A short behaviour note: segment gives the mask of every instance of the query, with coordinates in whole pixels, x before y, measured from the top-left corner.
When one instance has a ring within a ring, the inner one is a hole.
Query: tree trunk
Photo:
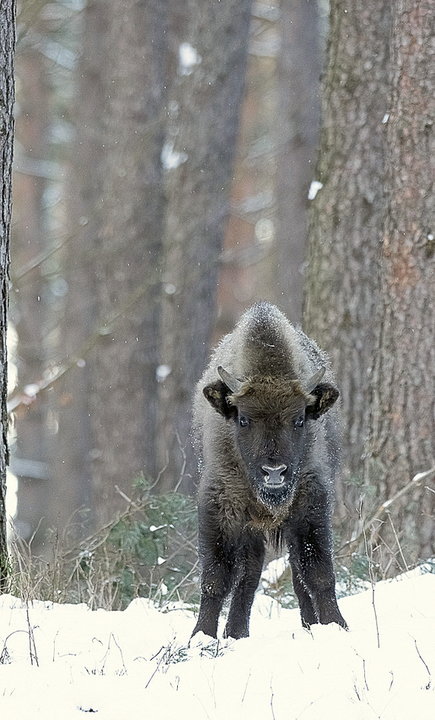
[[[252,9],[245,92],[242,106],[236,153],[231,201],[231,213],[226,232],[218,283],[218,316],[215,331],[216,339],[231,330],[243,310],[258,299],[268,300],[279,305],[293,322],[302,323],[303,280],[308,228],[308,189],[314,174],[314,158],[318,145],[320,104],[319,100],[321,56],[323,47],[322,28],[316,0],[283,0],[278,4],[255,3]]]
[[[6,399],[7,395],[7,359],[6,336],[8,292],[9,246],[11,211],[11,184],[13,145],[14,61],[15,35],[15,4],[13,0],[4,0],[1,5],[0,14],[0,122],[1,126],[0,139],[0,205],[1,209],[0,220],[0,419],[1,423],[0,444],[0,593],[6,589],[8,569],[8,558],[6,534],[6,509],[5,505],[6,483],[6,467],[8,462],[7,423]]]
[[[254,3],[252,9],[249,36],[244,96],[241,108],[234,161],[229,216],[224,239],[217,285],[217,322],[214,330],[213,345],[224,334],[231,331],[245,309],[258,299],[265,299],[279,303],[276,264],[271,251],[274,245],[276,209],[275,191],[277,143],[285,129],[285,123],[277,122],[279,89],[277,79],[277,69],[279,46],[280,13],[277,5]]]
[[[194,386],[205,366],[215,319],[215,305],[218,265],[229,208],[229,196],[232,176],[231,172],[244,82],[251,0],[241,0],[237,4],[230,0],[209,4],[190,0],[187,4],[188,20],[185,41],[180,47],[180,62],[170,104],[172,116],[165,147],[166,183],[168,201],[164,249],[163,308],[161,367],[166,379],[161,385],[160,469],[164,470],[160,484],[161,490],[173,488],[181,479],[184,491],[193,491],[196,470],[190,441],[191,403]]]
[[[281,0],[280,26],[281,48],[278,57],[277,79],[279,91],[278,121],[275,130],[277,158],[276,191],[276,203],[277,211],[274,250],[271,255],[274,270],[271,280],[271,286],[277,294],[275,300],[292,322],[301,323],[302,317],[304,266],[307,245],[308,223],[308,190],[314,175],[315,154],[318,146],[320,105],[319,101],[321,61],[318,9],[316,0],[299,0],[295,1]]]
[[[38,264],[23,275],[22,271],[31,266],[32,262],[48,250],[47,231],[43,209],[43,197],[48,182],[41,169],[47,156],[49,90],[45,58],[39,49],[24,44],[16,59],[16,74],[19,79],[17,103],[16,131],[17,151],[15,155],[13,226],[12,240],[14,249],[11,267],[13,286],[11,320],[17,333],[17,380],[20,388],[40,381],[48,364],[46,355],[48,282],[44,279],[42,265]],[[44,534],[47,509],[51,490],[48,475],[47,436],[46,432],[47,396],[39,396],[38,401],[20,409],[15,415],[16,442],[11,449],[11,470],[18,477],[17,514],[14,525],[19,535],[27,542],[33,535],[32,548],[37,553]]]
[[[62,317],[59,323],[57,355],[60,361],[72,364],[72,369],[55,385],[51,409],[59,428],[52,441],[52,480],[50,497],[45,515],[47,526],[67,536],[67,544],[76,540],[93,527],[91,461],[93,448],[89,404],[91,389],[91,360],[90,345],[99,341],[96,313],[96,269],[98,265],[98,248],[97,237],[102,219],[102,191],[104,175],[104,162],[107,152],[103,135],[107,89],[104,83],[106,58],[113,49],[109,44],[108,33],[107,3],[103,0],[90,0],[83,11],[82,38],[82,50],[76,72],[75,105],[73,116],[75,130],[67,183],[67,200],[66,227],[68,241],[61,253],[61,271],[67,290],[63,298]]]
[[[391,23],[391,5],[373,0],[357,0],[345,8],[342,0],[330,0],[330,26],[326,69],[323,82],[321,143],[316,179],[322,186],[312,203],[304,314],[305,329],[331,354],[341,392],[343,416],[343,481],[338,483],[337,491],[338,501],[337,514],[342,523],[342,532],[347,536],[358,520],[357,506],[362,475],[362,455],[368,428],[369,375],[375,346],[375,325],[373,321],[379,296],[378,256],[381,238],[385,204],[384,184],[385,129],[383,118],[388,108],[389,50],[388,39]]]
[[[166,1],[109,3],[104,0],[91,0],[85,8],[83,49],[77,75],[76,141],[73,151],[68,221],[71,237],[64,255],[64,270],[68,288],[60,346],[72,368],[57,387],[56,402],[59,430],[54,451],[57,484],[51,514],[55,527],[62,528],[79,508],[89,511],[70,523],[73,535],[83,536],[83,530],[98,527],[112,519],[124,502],[116,490],[116,484],[129,494],[132,481],[144,474],[155,475],[156,389],[160,241],[162,234],[164,200],[160,160],[164,128],[164,103],[166,79]],[[57,501],[64,496],[63,507]]]
[[[433,123],[435,112],[435,86],[429,68],[434,66],[435,54],[433,42],[433,3],[429,0],[402,0],[394,4],[394,18],[392,38],[392,78],[387,131],[386,214],[381,247],[381,289],[376,326],[376,347],[369,418],[369,438],[365,461],[366,479],[373,485],[378,503],[391,498],[417,474],[435,466],[434,387],[435,356],[433,300],[435,296],[434,237],[433,223],[435,207],[433,191],[434,161]],[[383,574],[392,574],[435,554],[435,496],[434,475],[392,504],[384,522],[374,531],[375,555]]]
[[[95,274],[95,303],[101,340],[91,358],[90,423],[93,443],[92,454],[92,502],[97,523],[105,523],[123,503],[116,491],[116,485],[129,491],[131,483],[141,475],[156,476],[155,451],[157,427],[157,394],[156,373],[158,361],[161,238],[163,233],[164,197],[160,158],[164,138],[167,39],[167,3],[161,0],[127,0],[126,2],[105,4],[109,53],[101,58],[106,101],[104,112],[105,124],[102,140],[105,154],[102,194],[98,201],[101,209],[95,247],[96,255],[92,269]]]

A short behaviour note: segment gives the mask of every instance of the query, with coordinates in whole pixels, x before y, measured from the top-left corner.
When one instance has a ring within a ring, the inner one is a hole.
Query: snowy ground
[[[193,613],[180,608],[163,613],[144,600],[135,600],[124,612],[91,611],[84,605],[59,605],[41,602],[25,603],[9,595],[0,597],[0,717],[21,720],[65,720],[83,718],[84,713],[95,713],[99,719],[212,720],[293,720],[361,720],[377,718],[388,720],[435,720],[435,575],[414,571],[390,582],[376,584],[373,603],[372,590],[339,601],[351,629],[348,633],[334,625],[313,627],[311,632],[301,630],[298,611],[280,609],[277,604],[259,593],[251,620],[251,638],[214,644],[203,635],[188,649],[187,642],[194,623]]]

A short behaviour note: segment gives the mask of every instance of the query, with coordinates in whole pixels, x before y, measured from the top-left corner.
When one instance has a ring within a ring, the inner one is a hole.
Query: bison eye
[[[246,417],[242,415],[238,418],[239,425],[240,427],[245,428],[249,426],[249,419]]]
[[[296,428],[300,428],[304,426],[304,418],[305,417],[301,416],[294,421],[294,425]]]

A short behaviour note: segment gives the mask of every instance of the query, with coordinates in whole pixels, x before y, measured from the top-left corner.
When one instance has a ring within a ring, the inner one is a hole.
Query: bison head
[[[320,383],[325,371],[321,369],[303,386],[298,380],[264,376],[255,376],[241,380],[233,376],[220,366],[218,372],[220,379],[206,386],[202,391],[210,404],[233,425],[234,438],[241,460],[254,493],[261,502],[272,508],[291,501],[296,488],[307,443],[307,428],[310,421],[317,419],[333,405],[339,394],[337,388],[328,382]]]

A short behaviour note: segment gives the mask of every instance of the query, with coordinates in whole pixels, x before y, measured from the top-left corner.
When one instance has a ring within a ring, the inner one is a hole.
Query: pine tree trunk
[[[111,520],[125,503],[117,491],[116,485],[130,495],[132,482],[143,474],[155,477],[155,447],[157,400],[156,380],[160,283],[159,264],[164,206],[160,159],[165,124],[164,105],[166,78],[166,0],[108,3],[104,0],[91,0],[85,7],[83,49],[77,75],[78,81],[75,144],[70,185],[68,223],[71,236],[64,260],[68,290],[60,347],[68,362],[79,361],[58,385],[56,394],[59,431],[54,448],[56,486],[51,514],[55,527],[63,527],[79,508],[90,511],[83,517],[74,514],[71,525],[81,535],[80,525],[93,529]],[[58,498],[65,497],[64,507],[59,507]]]
[[[189,32],[181,51],[178,75],[171,98],[172,120],[166,143],[166,184],[168,200],[164,249],[163,308],[161,363],[167,375],[161,386],[160,467],[163,471],[159,489],[171,489],[181,480],[184,491],[193,491],[196,468],[190,438],[192,393],[206,363],[215,317],[215,304],[219,257],[228,213],[232,165],[244,82],[251,0],[241,0],[237,3],[227,0],[211,4],[189,0],[187,7]]]
[[[368,428],[369,375],[375,344],[375,326],[373,320],[379,296],[378,258],[384,213],[384,161],[385,129],[383,118],[388,108],[388,78],[389,56],[388,39],[391,9],[390,3],[380,3],[376,0],[357,0],[345,7],[341,0],[330,0],[330,29],[325,76],[323,81],[321,146],[316,178],[323,185],[312,202],[304,313],[304,328],[330,353],[341,391],[343,418],[343,479],[337,486],[337,514],[342,523],[343,534],[347,536],[358,520],[358,484],[362,479],[362,455]]]
[[[394,20],[392,38],[392,86],[387,127],[386,215],[381,248],[381,290],[376,326],[376,345],[369,424],[370,434],[365,462],[366,479],[376,488],[377,503],[391,498],[417,474],[435,467],[434,384],[435,357],[433,301],[435,297],[434,228],[435,205],[433,191],[435,148],[433,138],[433,126],[435,111],[435,90],[433,75],[427,70],[434,67],[435,53],[433,42],[433,3],[429,0],[402,0],[394,4]],[[391,505],[372,539],[377,548],[375,557],[383,574],[393,574],[422,559],[435,556],[435,473]]]
[[[68,241],[61,253],[61,272],[67,288],[59,319],[57,355],[60,361],[72,364],[72,368],[55,386],[51,402],[51,411],[58,425],[58,432],[54,435],[51,450],[52,465],[51,470],[50,496],[45,514],[47,526],[63,534],[63,543],[69,545],[92,529],[95,522],[92,511],[92,487],[91,462],[94,445],[92,436],[89,406],[91,391],[91,366],[92,356],[88,346],[99,341],[96,305],[96,274],[99,246],[97,239],[102,220],[102,192],[104,176],[104,162],[108,152],[103,137],[107,90],[104,81],[106,59],[111,49],[108,37],[107,3],[103,0],[90,0],[83,11],[82,30],[82,50],[77,68],[73,119],[75,132],[67,182],[66,196],[67,200],[66,225]]]
[[[287,49],[281,47],[278,42],[281,25],[281,13],[277,5],[254,3],[252,7],[246,68],[246,76],[234,157],[229,217],[225,232],[217,285],[217,316],[213,336],[213,345],[223,335],[231,331],[245,308],[259,298],[282,304],[281,286],[277,278],[276,244],[278,240],[276,226],[277,206],[275,189],[277,169],[277,155],[283,152],[282,146],[288,138],[288,123],[279,116],[278,107],[281,96],[287,98],[289,94],[285,85],[289,78],[284,73],[278,78],[279,55]],[[281,161],[288,171],[288,158]]]
[[[160,159],[165,127],[165,111],[167,36],[167,3],[162,0],[128,0],[122,3],[105,4],[110,59],[103,57],[103,81],[106,97],[102,143],[105,149],[104,171],[97,236],[95,247],[95,303],[101,339],[91,360],[90,399],[90,422],[92,438],[92,492],[94,511],[98,524],[105,523],[124,502],[116,491],[116,484],[129,493],[133,481],[143,474],[156,477],[155,452],[157,425],[157,383],[161,244],[165,201]]]
[[[318,146],[320,105],[319,100],[321,60],[318,9],[316,0],[283,0],[281,4],[280,25],[281,46],[278,61],[277,75],[279,96],[278,120],[275,131],[277,150],[276,200],[277,212],[277,225],[274,251],[271,256],[273,267],[270,292],[275,291],[277,302],[292,322],[301,323],[303,298],[304,264],[307,247],[308,223],[308,190],[314,175],[315,154]]]
[[[11,319],[17,334],[16,362],[18,386],[22,388],[40,380],[48,365],[46,338],[49,332],[47,324],[49,284],[44,277],[44,271],[40,263],[23,275],[20,274],[49,249],[43,206],[43,200],[48,181],[40,171],[40,166],[48,156],[48,110],[50,98],[46,58],[39,49],[25,44],[16,55],[16,74],[19,79],[15,136],[18,150],[15,156],[14,192],[12,244],[14,249],[11,261],[12,286]],[[19,536],[27,541],[32,537],[32,549],[37,555],[46,530],[47,509],[52,489],[48,475],[47,416],[48,404],[46,395],[40,395],[35,403],[20,408],[15,414],[15,428],[16,440],[11,450],[11,470],[18,477],[17,512],[14,524]]]
[[[8,457],[7,428],[8,424],[6,403],[7,393],[7,358],[6,335],[8,293],[9,244],[11,213],[11,184],[14,122],[13,117],[14,89],[15,10],[15,2],[11,0],[3,0],[0,10],[0,122],[1,126],[0,139],[0,307],[0,420],[1,424],[0,441],[0,593],[6,589],[8,569],[8,554],[7,550],[5,497],[6,493],[6,469]]]

